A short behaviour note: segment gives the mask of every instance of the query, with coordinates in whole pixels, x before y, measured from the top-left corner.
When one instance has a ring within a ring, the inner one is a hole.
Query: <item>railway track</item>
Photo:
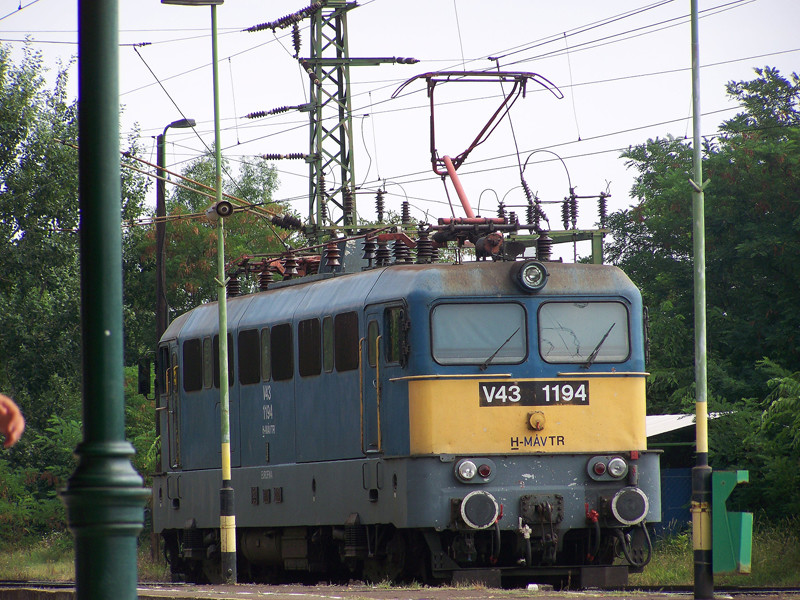
[[[466,587],[378,586],[355,583],[345,586],[319,585],[199,585],[175,583],[140,583],[137,587],[139,600],[177,599],[182,600],[248,600],[263,598],[274,600],[469,600],[499,598],[549,600],[608,597],[632,600],[662,600],[692,598],[693,589],[686,586],[644,586],[614,590],[555,591],[548,586],[532,585],[526,588],[508,590],[494,589],[478,586]],[[7,600],[71,600],[75,597],[74,582],[0,581],[0,598]],[[715,599],[767,600],[800,599],[800,588],[767,588],[719,587],[715,589]]]

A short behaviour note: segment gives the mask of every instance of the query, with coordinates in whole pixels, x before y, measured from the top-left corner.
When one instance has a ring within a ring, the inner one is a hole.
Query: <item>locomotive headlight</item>
[[[610,460],[608,464],[608,474],[615,478],[620,478],[626,475],[628,468],[627,464],[623,459],[619,457],[615,457]]]
[[[474,462],[470,460],[462,460],[457,464],[456,471],[459,478],[463,480],[468,481],[474,478],[477,472],[477,468]]]
[[[536,261],[524,261],[519,263],[512,268],[512,277],[518,285],[523,291],[530,292],[538,291],[544,287],[547,282],[548,273],[544,265]]]
[[[453,476],[461,483],[473,485],[479,485],[488,483],[495,478],[496,465],[492,460],[484,457],[473,457],[471,458],[462,458],[455,463],[453,470]]]

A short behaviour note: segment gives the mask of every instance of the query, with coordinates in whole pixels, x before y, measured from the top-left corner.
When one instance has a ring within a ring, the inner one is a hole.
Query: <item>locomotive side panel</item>
[[[364,300],[380,276],[376,272],[367,277],[346,277],[329,279],[312,287],[295,309],[294,322],[298,337],[296,345],[297,365],[295,370],[296,418],[296,454],[298,462],[339,460],[363,456],[360,440],[360,421],[354,416],[359,415],[363,392],[360,387],[359,353],[367,328],[363,312]]]
[[[242,466],[254,466],[296,462],[296,409],[295,394],[296,376],[294,314],[298,305],[309,291],[306,285],[283,290],[279,293],[256,294],[238,324],[238,335],[248,332],[252,339],[250,346],[254,355],[249,359],[254,366],[254,376],[242,382],[241,373],[235,384],[239,391],[241,406],[241,438],[232,442],[242,444]]]
[[[178,388],[180,418],[181,460],[180,466],[184,470],[217,468],[221,466],[221,447],[218,346],[218,313],[214,304],[193,311],[182,328],[178,338],[179,354],[178,375],[175,382]],[[240,437],[238,388],[234,385],[236,354],[233,333],[228,334],[228,374],[231,385],[229,395],[230,407],[231,466],[239,466],[241,459],[238,441]],[[243,298],[230,303],[229,312],[232,328],[246,309],[251,299]]]

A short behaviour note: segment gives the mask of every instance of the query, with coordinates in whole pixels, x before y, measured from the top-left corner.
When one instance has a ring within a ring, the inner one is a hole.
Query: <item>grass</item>
[[[40,539],[11,543],[4,543],[0,550],[0,579],[15,580],[44,581],[74,581],[73,539],[68,532],[54,532]]]
[[[754,529],[751,567],[752,571],[750,575],[734,574],[714,574],[714,586],[781,587],[800,587],[800,518],[795,517],[775,523],[756,522]],[[630,575],[630,585],[652,586],[665,585],[682,585],[691,586],[693,582],[693,560],[691,532],[686,532],[656,541],[652,560],[643,573]]]
[[[714,575],[714,586],[783,587],[800,587],[800,516],[774,523],[756,521],[753,538],[752,571],[751,575]],[[0,544],[0,579],[15,580],[74,581],[74,553],[72,536],[67,532],[56,532],[39,539]],[[693,585],[693,561],[691,533],[687,532],[656,540],[652,560],[643,573],[630,575],[630,585],[650,586]],[[138,573],[140,581],[169,581],[169,572],[162,556],[151,557],[149,541],[145,540],[140,546],[138,554]]]
[[[141,582],[167,582],[171,581],[171,577],[168,565],[166,563],[163,554],[151,552],[151,547],[149,541],[139,545],[138,560],[138,580]]]
[[[74,581],[75,577],[73,539],[69,532],[53,532],[43,538],[18,542],[5,542],[0,545],[0,580],[51,581]],[[162,556],[151,557],[149,542],[140,544],[137,557],[139,581],[158,582],[170,581],[169,570]]]

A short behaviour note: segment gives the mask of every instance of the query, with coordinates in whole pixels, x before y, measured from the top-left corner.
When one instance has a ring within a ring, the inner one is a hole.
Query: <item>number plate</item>
[[[589,405],[589,383],[587,379],[583,381],[525,381],[501,383],[495,382],[478,382],[480,406],[550,406],[573,405]]]

